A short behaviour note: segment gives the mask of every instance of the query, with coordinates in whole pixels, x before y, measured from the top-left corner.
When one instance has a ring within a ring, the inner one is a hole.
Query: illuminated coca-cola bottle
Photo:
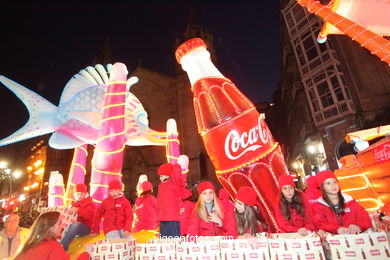
[[[199,133],[202,137],[207,152],[215,168],[218,179],[227,191],[232,195],[243,185],[252,186],[258,195],[262,212],[266,218],[272,232],[278,229],[274,216],[273,208],[276,203],[279,191],[277,180],[279,175],[288,173],[280,148],[273,138],[265,122],[260,116],[252,102],[243,94],[239,91],[233,83],[222,75],[212,62],[206,45],[201,38],[194,38],[180,45],[175,53],[177,61],[182,65],[183,70],[187,72],[191,84],[193,95],[193,101]]]

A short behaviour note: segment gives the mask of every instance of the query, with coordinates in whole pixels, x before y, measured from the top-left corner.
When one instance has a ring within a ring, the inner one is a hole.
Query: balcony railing
[[[346,101],[339,102],[315,113],[314,114],[314,118],[316,126],[319,126],[327,123],[336,119],[338,119],[344,117],[344,116],[356,113],[356,110],[352,100],[344,100]]]

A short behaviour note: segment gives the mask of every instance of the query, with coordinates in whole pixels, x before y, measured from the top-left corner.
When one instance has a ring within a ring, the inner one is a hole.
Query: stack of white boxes
[[[354,235],[329,235],[326,239],[325,247],[328,254],[333,260],[340,259],[384,259],[390,259],[389,240],[386,233],[382,232],[370,232]]]
[[[301,236],[297,233],[282,233],[280,234],[273,234],[268,240],[271,259],[287,260],[325,260],[325,256],[320,238],[314,234],[309,234],[307,237]]]
[[[153,239],[155,240],[151,240],[147,243],[143,244],[137,244],[136,247],[136,259],[139,260],[175,260],[176,246],[174,241],[172,241]]]
[[[259,235],[255,238],[245,239],[232,239],[220,240],[220,245],[221,255],[222,259],[255,259],[268,260],[270,259],[268,245],[268,241],[265,235]]]
[[[124,239],[107,239],[99,241],[93,244],[92,248],[92,252],[90,254],[90,259],[95,260],[106,260],[110,259],[121,260],[135,260],[135,254],[136,240],[132,238],[130,239],[122,238]]]
[[[220,250],[219,237],[199,237],[196,241],[192,242],[177,242],[176,247],[176,254],[177,260],[220,260],[221,258]]]

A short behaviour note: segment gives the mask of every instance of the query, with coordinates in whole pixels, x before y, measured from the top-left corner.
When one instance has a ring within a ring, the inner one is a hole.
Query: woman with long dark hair
[[[366,230],[372,226],[372,224],[367,211],[363,208],[350,196],[341,192],[339,184],[336,177],[333,172],[328,170],[317,173],[317,179],[322,192],[322,196],[315,205],[315,221],[317,229],[336,234],[357,234]]]
[[[264,220],[263,216],[261,214],[256,202],[256,198],[257,196],[255,191],[252,187],[246,186],[241,186],[235,195],[236,202],[235,207],[236,214],[235,214],[237,225],[237,232],[240,238],[254,237],[258,233],[267,231],[267,225]]]
[[[31,232],[29,236],[23,246],[14,259],[17,260],[30,260],[34,259],[47,260],[67,260],[71,258],[65,251],[61,245],[56,239],[61,235],[62,231],[61,221],[59,212],[47,212],[40,215],[35,221],[31,228]]]
[[[313,221],[313,215],[312,210],[308,202],[305,198],[303,193],[296,189],[294,182],[293,177],[289,175],[281,175],[278,179],[279,185],[281,192],[279,201],[275,208],[275,213],[278,224],[282,232],[289,233],[293,232],[297,232],[301,235],[306,236],[310,231],[314,231],[315,227]]]

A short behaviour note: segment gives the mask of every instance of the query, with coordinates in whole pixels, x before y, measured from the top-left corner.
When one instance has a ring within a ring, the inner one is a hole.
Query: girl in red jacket
[[[188,235],[193,237],[202,236],[219,236],[223,235],[230,236],[236,236],[236,222],[234,216],[234,212],[229,212],[225,210],[216,195],[215,190],[211,182],[201,182],[198,186],[198,193],[199,197],[194,210],[191,216],[190,220],[190,224],[188,230]]]
[[[318,201],[315,206],[315,223],[318,229],[335,234],[357,234],[366,230],[372,226],[371,221],[367,212],[350,196],[341,192],[337,179],[333,172],[328,170],[317,173],[317,179],[320,185],[322,193],[322,197],[318,199]]]
[[[294,182],[293,177],[289,175],[281,175],[278,179],[280,190],[281,188],[280,198],[278,203],[275,207],[275,215],[279,226],[282,232],[288,233],[293,232],[297,232],[301,235],[304,236],[308,235],[309,231],[314,231],[315,227],[313,221],[313,214],[310,205],[304,196],[303,193],[296,189]]]
[[[77,221],[71,224],[65,235],[61,241],[63,248],[67,251],[70,244],[75,237],[76,236],[84,236],[91,233],[91,230],[96,210],[96,207],[92,200],[92,198],[88,195],[87,190],[87,186],[84,184],[76,184],[76,192],[74,195],[76,201],[72,201],[72,209],[77,212]]]
[[[133,220],[133,213],[131,205],[129,201],[123,196],[121,184],[118,180],[113,180],[108,184],[109,188],[110,196],[103,200],[96,212],[91,236],[96,236],[99,232],[99,225],[103,217],[103,230],[107,238],[123,238],[130,237],[131,228]]]
[[[32,226],[30,234],[25,243],[18,254],[16,255],[14,259],[19,260],[31,260],[35,259],[50,260],[69,260],[71,256],[67,254],[59,242],[55,239],[60,236],[62,232],[62,223],[59,212],[47,212],[40,215],[36,220]]]
[[[153,187],[152,182],[146,181],[141,184],[141,188],[142,192],[136,200],[134,205],[136,217],[135,226],[132,232],[138,232],[142,230],[153,230],[158,228],[158,211],[157,200],[153,193]]]
[[[264,219],[261,214],[257,205],[256,204],[256,198],[257,196],[255,191],[252,187],[246,186],[241,186],[235,195],[236,202],[235,205],[236,214],[235,215],[237,223],[237,233],[240,235],[239,238],[243,238],[254,237],[257,233],[261,233],[267,230],[267,226]]]
[[[188,231],[189,221],[190,223],[190,217],[194,209],[195,205],[192,191],[188,189],[185,189],[183,193],[181,205],[180,203],[180,227],[181,235],[183,236],[187,235]]]
[[[158,192],[157,196],[159,213],[160,229],[160,237],[181,237],[180,228],[180,205],[182,193],[185,187],[185,183],[181,173],[181,169],[180,165],[176,164],[165,163],[160,166],[158,170],[158,174],[160,177],[161,182],[158,187]]]

